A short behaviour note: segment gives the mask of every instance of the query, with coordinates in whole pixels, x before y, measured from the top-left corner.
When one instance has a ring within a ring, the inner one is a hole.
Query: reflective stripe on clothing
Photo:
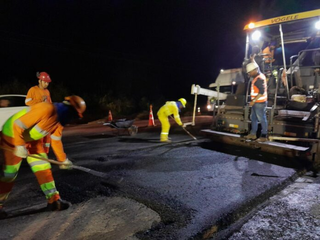
[[[27,108],[20,111],[9,118],[4,124],[2,128],[2,133],[10,137],[14,137],[13,128],[13,123],[20,117],[27,113],[30,109],[28,106]]]
[[[46,199],[50,199],[53,196],[59,194],[59,193],[56,188],[55,183],[54,181],[46,183],[45,183],[41,185],[40,184],[41,189],[45,195],[46,197]]]
[[[21,165],[21,160],[18,164],[12,165],[5,165],[3,168],[3,176],[1,176],[1,180],[6,182],[10,182],[15,180],[14,179],[16,178],[18,172]]]
[[[253,100],[259,94],[259,90],[255,85],[255,84],[258,79],[262,79],[263,81],[263,85],[265,90],[261,97],[258,98],[260,99],[256,99],[256,102],[266,102],[267,100],[267,87],[266,78],[264,74],[260,73],[260,74],[256,76],[253,80],[251,84],[251,99]]]
[[[28,92],[25,100],[25,104],[29,106],[31,106],[38,103],[45,102],[52,103],[52,102],[49,90],[47,89],[42,89],[37,85],[38,86],[31,87]]]
[[[31,101],[33,99],[31,98],[26,98],[25,101],[26,106],[27,104],[27,103]]]
[[[59,192],[57,190],[53,178],[51,170],[51,164],[48,162],[44,160],[40,160],[32,157],[33,156],[27,157],[27,161],[30,166],[32,171],[34,172],[36,176],[41,189],[45,195],[48,200],[52,198],[57,199],[55,198],[59,199]],[[43,158],[47,158],[47,154],[46,153],[43,153],[39,154],[33,154],[34,156],[38,156]],[[38,141],[39,144],[41,144],[41,141]]]
[[[160,120],[161,124],[161,130],[160,139],[161,141],[165,141],[169,139],[168,138],[170,128],[170,124],[167,116],[163,115],[163,114],[158,112],[158,119]]]
[[[32,139],[37,140],[41,139],[47,135],[48,133],[48,132],[42,129],[37,125],[35,125],[29,132],[31,140]]]
[[[51,139],[59,141],[60,139],[61,141],[61,137],[59,136],[57,136],[51,135]]]
[[[28,157],[27,160],[33,172],[41,171],[49,169],[51,169],[51,165],[50,163],[43,160],[36,159],[31,157]]]
[[[8,122],[12,125],[13,133],[14,137],[7,136],[2,132],[0,140],[1,145],[12,150],[14,149],[18,142],[16,138],[20,138],[20,141],[25,144],[30,154],[35,154],[44,158],[48,158],[44,152],[42,140],[32,141],[29,130],[33,128],[34,124],[32,121],[40,123],[43,117],[44,122],[43,125],[48,127],[48,129],[54,129],[51,131],[57,135],[62,133],[62,127],[56,119],[53,105],[45,103],[40,103],[31,107],[31,112],[34,107],[38,110],[33,114],[26,116],[28,113],[21,116],[21,122],[28,127],[25,131],[17,124],[12,121],[6,121],[7,126],[10,126]],[[27,160],[27,161],[35,175],[39,184],[49,203],[58,200],[60,197],[59,193],[56,189],[51,169],[51,164],[43,160],[36,159],[30,155]],[[14,183],[14,179],[17,175],[22,159],[14,155],[12,151],[4,150],[4,160],[3,169],[5,170],[1,175],[4,177],[0,177],[0,204],[2,204],[8,197],[12,189]],[[56,149],[59,153],[60,161],[66,160],[65,154],[63,150],[61,141],[54,141],[56,145]],[[35,128],[35,132],[39,130],[39,128]],[[50,108],[45,109],[46,105]],[[49,119],[52,115],[53,119]],[[62,151],[62,154],[58,151]]]
[[[15,119],[15,124],[16,124],[21,128],[24,130],[28,128],[18,119],[16,121]]]

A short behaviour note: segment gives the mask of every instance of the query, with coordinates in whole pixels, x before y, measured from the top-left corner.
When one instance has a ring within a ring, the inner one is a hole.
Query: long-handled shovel
[[[71,167],[73,168],[71,169],[76,169],[81,171],[86,172],[95,176],[96,176],[104,178],[108,175],[105,173],[96,171],[82,166],[78,166],[73,164]],[[52,159],[49,159],[35,155],[32,154],[27,156],[30,157],[41,160],[49,162],[53,164],[60,165],[66,165],[62,163],[64,162],[60,162]],[[6,150],[12,152],[13,152],[13,149],[8,148],[0,146],[1,149]]]
[[[198,139],[194,136],[187,130],[186,129],[185,127],[181,126],[184,131],[191,137],[195,140],[196,140]],[[174,119],[170,114],[170,116],[174,121]]]

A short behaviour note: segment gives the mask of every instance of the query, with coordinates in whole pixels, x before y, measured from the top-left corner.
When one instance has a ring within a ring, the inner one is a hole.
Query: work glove
[[[65,163],[63,165],[59,165],[59,168],[64,170],[68,170],[72,169],[72,167],[73,163],[67,158],[66,160],[61,163]]]
[[[44,150],[47,155],[49,152],[50,147],[50,143],[45,143],[43,147],[44,147]]]
[[[14,150],[14,154],[18,157],[23,158],[27,158],[28,154],[28,152],[25,146],[16,146]]]

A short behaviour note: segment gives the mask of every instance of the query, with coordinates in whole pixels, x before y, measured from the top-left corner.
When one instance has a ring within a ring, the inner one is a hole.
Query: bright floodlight
[[[224,69],[221,69],[220,72],[224,72]]]
[[[257,30],[258,31],[253,32],[252,36],[252,40],[256,41],[257,39],[258,41],[261,36],[261,32]]]
[[[316,29],[320,30],[320,20],[316,22],[315,27]]]
[[[232,81],[232,85],[236,85],[236,82],[234,81]]]
[[[208,104],[207,107],[208,111],[209,110],[211,109],[211,105]]]
[[[249,29],[253,29],[255,26],[255,24],[253,23],[251,23],[248,25]]]

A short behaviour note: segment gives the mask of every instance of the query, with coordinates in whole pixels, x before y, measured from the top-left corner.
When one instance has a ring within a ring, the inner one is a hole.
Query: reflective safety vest
[[[66,159],[66,155],[64,151],[62,141],[61,142],[63,126],[59,123],[58,116],[55,106],[52,104],[43,102],[34,105],[29,108],[20,111],[9,118],[4,124],[2,130],[2,134],[12,138],[14,146],[20,146],[24,145],[28,142],[39,140],[46,136],[46,135],[51,134],[51,142],[52,148],[56,156],[59,161],[63,161]]]
[[[266,78],[264,74],[261,73],[255,77],[252,82],[251,87],[251,100],[252,100],[259,94],[259,90],[255,85],[255,84],[258,79],[262,79],[263,81],[263,85],[265,90],[262,96],[257,99],[256,102],[266,102],[267,100],[267,85]]]

